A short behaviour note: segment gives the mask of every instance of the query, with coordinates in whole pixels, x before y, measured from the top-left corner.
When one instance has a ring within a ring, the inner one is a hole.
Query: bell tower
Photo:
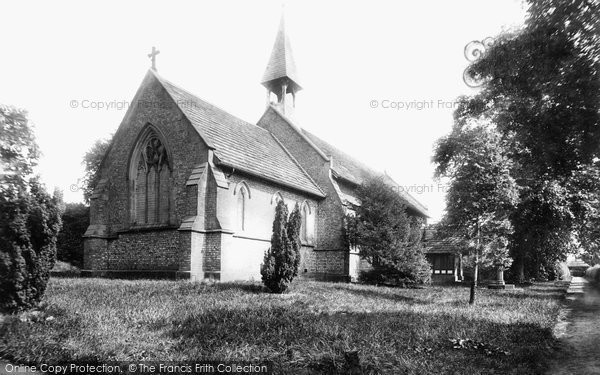
[[[279,27],[271,55],[261,83],[267,90],[267,105],[271,104],[275,106],[286,115],[292,115],[295,107],[296,97],[296,93],[302,89],[299,83],[298,75],[289,39],[285,29],[285,18],[283,12],[282,14]]]

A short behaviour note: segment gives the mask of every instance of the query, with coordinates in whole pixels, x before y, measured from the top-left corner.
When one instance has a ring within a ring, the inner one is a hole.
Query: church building
[[[269,246],[276,203],[283,199],[290,211],[298,204],[302,214],[300,276],[322,280],[350,281],[358,276],[359,269],[364,266],[357,251],[349,249],[344,240],[344,217],[349,202],[357,203],[354,191],[367,178],[381,176],[401,194],[411,215],[427,218],[427,209],[386,175],[372,169],[301,127],[292,119],[298,93],[302,88],[282,18],[271,56],[262,80],[267,92],[267,108],[256,124],[248,123],[201,99],[159,75],[154,67],[148,71],[112,141],[99,170],[99,180],[91,198],[90,225],[85,234],[84,267],[86,274],[96,276],[158,277],[221,280],[260,280],[260,265]]]

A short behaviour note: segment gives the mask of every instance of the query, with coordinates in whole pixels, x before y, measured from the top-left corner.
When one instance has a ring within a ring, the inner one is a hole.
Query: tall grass
[[[57,362],[70,360],[119,361],[141,360],[158,361],[228,360],[273,361],[277,373],[344,373],[346,353],[357,350],[363,372],[367,373],[452,374],[525,374],[541,372],[554,343],[551,333],[564,291],[550,284],[537,284],[529,288],[512,291],[479,290],[477,306],[468,306],[468,289],[460,287],[431,287],[423,289],[408,289],[311,282],[294,282],[290,293],[282,295],[265,294],[259,284],[196,284],[187,282],[139,280],[135,281],[97,279],[61,279],[51,279],[44,314],[55,319],[24,323],[15,316],[6,316],[0,324],[0,358],[21,363]],[[449,339],[470,339],[498,349],[490,353],[470,347],[455,349]]]

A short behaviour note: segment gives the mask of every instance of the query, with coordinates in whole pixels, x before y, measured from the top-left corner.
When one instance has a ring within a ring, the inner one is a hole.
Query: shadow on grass
[[[261,284],[257,283],[243,282],[226,282],[222,283],[215,283],[212,287],[219,291],[236,290],[254,294],[264,293],[268,292],[265,287]]]
[[[564,286],[554,285],[556,284],[538,285],[537,285],[533,284],[535,285],[521,287],[524,289],[530,291],[534,291],[540,293],[556,293],[561,291],[564,290]]]
[[[212,309],[197,315],[173,316],[170,320],[172,329],[165,334],[178,341],[177,351],[185,358],[205,358],[273,361],[276,373],[344,373],[348,371],[348,351],[359,351],[362,370],[368,373],[393,372],[428,373],[434,367],[437,373],[541,373],[554,341],[551,330],[531,323],[502,324],[485,319],[474,319],[466,315],[443,313],[419,313],[403,311],[366,313],[353,312],[315,313],[296,308],[274,306],[252,309]],[[512,354],[506,355],[491,354],[476,350],[455,350],[449,340],[453,338],[467,338],[488,343]]]
[[[506,298],[523,299],[527,299],[532,298],[546,300],[554,300],[563,298],[564,294],[564,289],[558,288],[550,290],[542,289],[533,289],[529,288],[526,293],[522,293],[509,291],[500,291],[500,293],[503,293]]]
[[[402,302],[411,303],[420,302],[412,297],[405,296],[401,295],[395,293],[395,288],[385,287],[387,289],[384,291],[378,291],[374,289],[357,289],[334,285],[332,288],[338,290],[358,296],[373,299],[385,299],[396,302]]]

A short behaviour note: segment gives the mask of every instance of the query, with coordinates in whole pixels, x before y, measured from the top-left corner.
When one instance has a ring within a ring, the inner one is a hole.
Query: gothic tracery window
[[[150,127],[140,139],[132,156],[132,169],[130,173],[132,202],[131,219],[132,223],[136,225],[157,224],[168,224],[170,207],[170,182],[171,172],[167,150],[163,142],[157,134]]]

